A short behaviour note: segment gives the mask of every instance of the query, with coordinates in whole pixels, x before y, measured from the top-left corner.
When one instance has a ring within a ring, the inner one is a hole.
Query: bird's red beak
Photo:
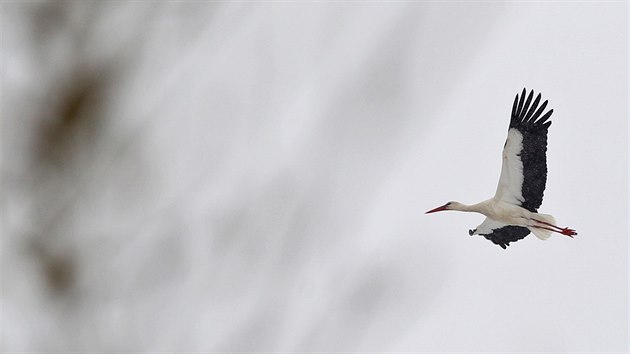
[[[436,212],[448,210],[447,207],[448,203],[444,205],[428,211],[424,214],[428,214]]]

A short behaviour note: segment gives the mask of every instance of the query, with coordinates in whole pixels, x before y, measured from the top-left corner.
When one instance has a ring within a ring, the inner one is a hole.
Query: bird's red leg
[[[577,234],[574,229],[564,228],[559,230],[553,229],[547,227],[539,226],[532,226],[534,227],[547,230],[565,235],[570,237],[573,238],[573,236],[577,235]]]
[[[557,226],[550,223],[549,223],[535,219],[531,219],[534,221],[538,223],[553,227],[554,228],[561,230],[562,230],[562,228]]]
[[[564,228],[559,227],[555,225],[542,221],[535,219],[531,219],[534,221],[538,223],[553,227],[553,228],[557,229],[557,230],[541,227],[540,228],[546,229],[550,231],[557,232],[567,236],[572,237],[578,233],[574,230],[566,227]]]

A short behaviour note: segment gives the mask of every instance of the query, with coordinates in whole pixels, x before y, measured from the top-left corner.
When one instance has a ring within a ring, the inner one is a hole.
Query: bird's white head
[[[458,202],[454,201],[451,201],[443,205],[428,211],[424,214],[427,214],[441,211],[452,210],[462,210],[464,206],[464,205]]]

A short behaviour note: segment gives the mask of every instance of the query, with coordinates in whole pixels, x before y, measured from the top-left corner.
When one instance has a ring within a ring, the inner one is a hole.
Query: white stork
[[[541,97],[539,93],[532,104],[533,89],[525,101],[526,89],[523,89],[521,96],[517,94],[514,100],[508,134],[504,147],[500,179],[494,198],[472,205],[466,205],[453,201],[426,212],[426,214],[449,210],[481,213],[487,217],[475,230],[469,230],[469,236],[480,235],[505,249],[509,244],[525,237],[531,232],[540,239],[544,240],[550,237],[552,231],[571,237],[578,234],[572,229],[555,226],[555,219],[550,215],[540,214],[536,211],[541,205],[546,182],[547,168],[546,164],[547,134],[552,121],[547,121],[553,113],[553,108],[538,119],[546,108],[548,101],[546,101],[538,108]]]

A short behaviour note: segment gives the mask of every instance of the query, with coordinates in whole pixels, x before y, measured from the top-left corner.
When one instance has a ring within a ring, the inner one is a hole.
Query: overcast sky
[[[626,2],[342,2],[134,2],[2,2],[2,19],[2,303],[3,351],[23,351],[384,352],[524,352],[624,352],[628,350],[628,10]],[[458,213],[422,214],[452,199],[471,204],[493,197],[501,166],[501,155],[514,95],[525,87],[540,92],[554,110],[549,134],[547,191],[540,212],[554,215],[559,225],[577,229],[575,239],[557,235],[544,242],[531,235],[504,250],[481,237],[467,236],[485,217]]]

